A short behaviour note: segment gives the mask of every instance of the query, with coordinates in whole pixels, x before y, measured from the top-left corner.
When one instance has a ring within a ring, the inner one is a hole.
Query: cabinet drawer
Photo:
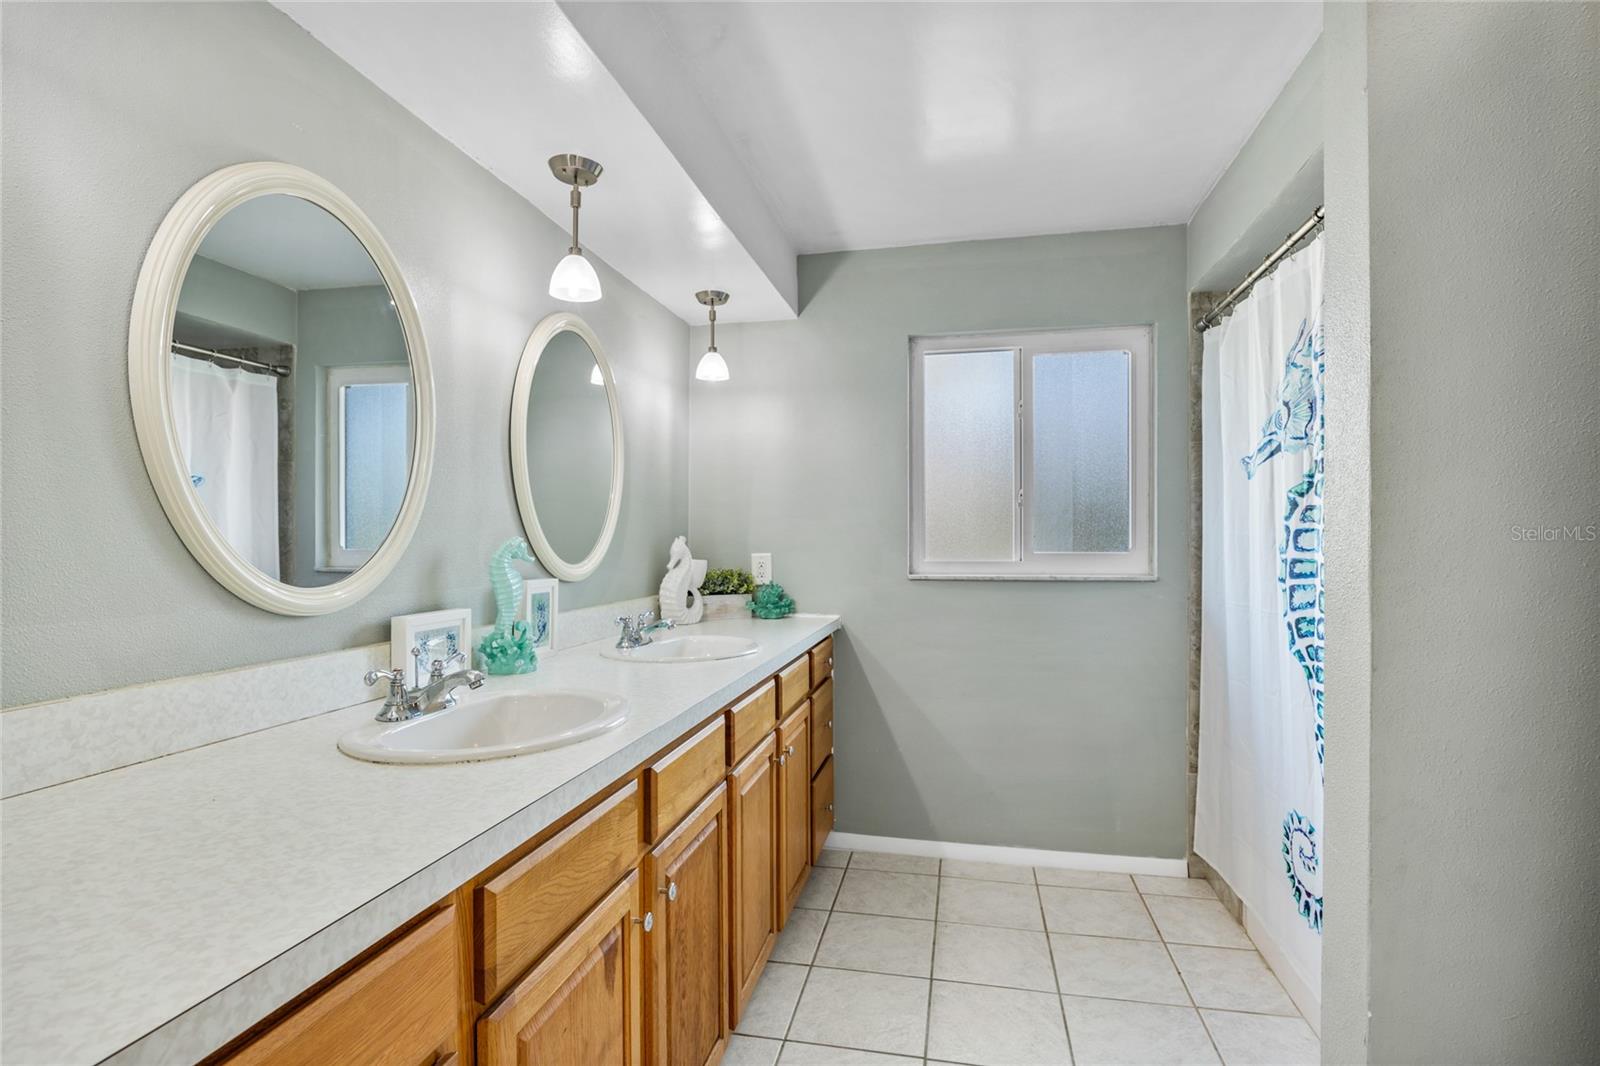
[[[642,854],[642,800],[638,781],[632,781],[537,849],[476,890],[476,958],[475,990],[479,1003],[488,1003],[541,955],[636,863]]]
[[[810,694],[810,668],[809,655],[803,655],[786,667],[778,674],[779,708],[778,714],[780,718],[787,716]]]
[[[729,711],[729,765],[737,765],[777,724],[777,705],[776,682],[770,680],[734,704]]]
[[[833,669],[834,642],[832,637],[828,637],[813,647],[809,653],[811,682],[813,689],[826,678],[831,677]]]
[[[648,838],[652,843],[660,840],[724,778],[727,768],[727,720],[720,715],[649,768],[646,773],[649,802],[647,820]]]
[[[812,834],[811,857],[813,864],[817,860],[834,825],[834,759],[827,758],[811,783],[812,811]]]
[[[334,1062],[359,1066],[395,1063],[430,1063],[456,1052],[458,968],[454,907],[447,907],[353,970],[226,1061],[231,1066],[313,1066]]]
[[[825,760],[834,752],[834,701],[833,697],[834,683],[831,678],[824,678],[811,698],[810,761],[810,770],[814,775]]]

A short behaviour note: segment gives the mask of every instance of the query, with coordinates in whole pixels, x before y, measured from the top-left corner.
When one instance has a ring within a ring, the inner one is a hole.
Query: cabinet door
[[[811,697],[811,748],[810,771],[814,777],[834,750],[834,681],[830,678],[824,678]]]
[[[779,838],[781,898],[783,902],[780,924],[781,929],[805,882],[810,866],[811,842],[809,832],[810,797],[809,701],[804,701],[780,726],[778,732],[779,758],[779,799],[780,813]]]
[[[654,921],[642,905],[638,871],[631,872],[576,924],[478,1023],[478,1066],[543,1066],[554,1063],[578,1063],[611,1066],[642,1066],[642,1042],[644,1025],[642,937]]]
[[[647,999],[652,1011],[648,1059],[659,1066],[701,1066],[721,1060],[728,1028],[728,892],[727,787],[721,783],[650,853],[648,882],[654,892],[656,925],[647,941]]]
[[[778,771],[776,737],[771,731],[730,774],[730,789],[733,899],[732,914],[730,1027],[737,1025],[741,1013],[773,948],[779,920],[777,829],[778,805]]]
[[[811,835],[811,862],[816,863],[834,826],[834,759],[830,756],[813,778],[811,784],[811,806],[812,812]]]

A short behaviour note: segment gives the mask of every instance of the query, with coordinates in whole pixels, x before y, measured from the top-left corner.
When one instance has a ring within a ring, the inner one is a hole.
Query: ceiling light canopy
[[[730,375],[727,363],[718,351],[715,339],[716,307],[726,303],[730,298],[728,293],[714,290],[704,290],[696,293],[696,300],[708,308],[710,328],[709,346],[697,365],[695,376],[698,380],[712,382],[728,381]]]
[[[569,252],[557,265],[551,277],[549,292],[552,297],[567,302],[593,302],[601,299],[602,291],[596,271],[583,254],[579,239],[579,218],[582,188],[592,185],[599,179],[603,169],[599,162],[574,154],[558,154],[550,158],[549,165],[557,179],[571,186],[570,202],[572,211],[571,244]]]

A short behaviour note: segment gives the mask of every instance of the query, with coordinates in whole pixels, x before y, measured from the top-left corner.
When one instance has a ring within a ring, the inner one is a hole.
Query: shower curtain
[[[1323,790],[1323,557],[1322,553],[1323,423],[1323,245],[1320,237],[1263,278],[1225,320],[1204,334],[1202,425],[1203,461],[1202,629],[1199,756],[1195,849],[1234,888],[1305,988],[1320,999],[1321,874]]]
[[[188,463],[191,481],[209,516],[225,539],[249,562],[272,578],[279,578],[278,449],[277,378],[224,367],[174,354],[172,360],[171,388],[176,432]]]

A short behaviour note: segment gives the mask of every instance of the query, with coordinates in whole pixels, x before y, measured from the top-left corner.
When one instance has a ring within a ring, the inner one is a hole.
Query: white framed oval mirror
[[[541,564],[556,578],[575,582],[593,574],[609,549],[619,519],[625,466],[622,421],[615,379],[607,356],[591,328],[576,314],[558,311],[539,322],[524,347],[514,383],[510,423],[510,454],[517,504],[527,537]]]
[[[229,166],[200,180],[181,197],[160,225],[138,276],[129,333],[129,383],[136,434],[152,484],[174,529],[201,565],[230,592],[265,610],[298,617],[334,612],[365,597],[396,567],[420,520],[433,460],[435,433],[433,379],[417,309],[393,254],[371,221],[344,193],[318,175],[286,163],[256,162]]]

